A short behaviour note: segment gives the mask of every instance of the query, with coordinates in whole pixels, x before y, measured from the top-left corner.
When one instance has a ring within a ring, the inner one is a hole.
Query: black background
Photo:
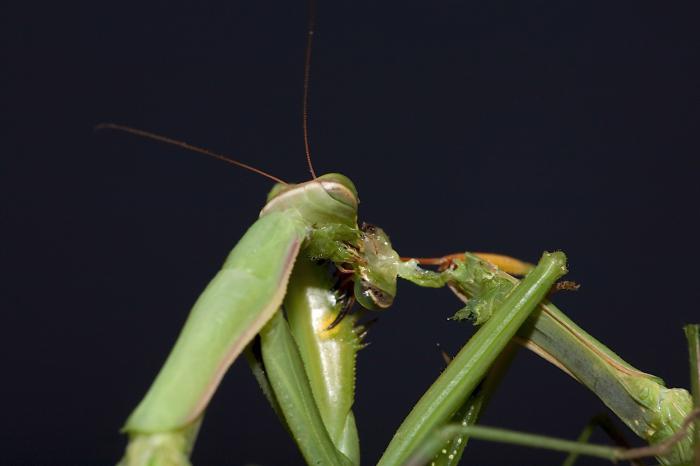
[[[361,218],[386,228],[401,255],[439,255],[464,249],[498,251],[535,261],[543,250],[563,249],[569,254],[571,278],[584,284],[580,292],[556,299],[573,319],[639,368],[663,377],[672,386],[687,386],[687,358],[681,325],[698,319],[696,271],[698,263],[698,64],[697,2],[489,2],[485,1],[383,2],[320,1],[311,88],[311,139],[316,170],[343,172],[356,182],[361,198]],[[296,182],[307,179],[301,133],[301,100],[307,5],[302,1],[230,2],[26,2],[1,6],[1,200],[2,418],[0,458],[2,464],[111,464],[120,457],[125,441],[117,430],[144,393],[170,348],[193,301],[261,208],[271,184],[263,178],[181,150],[118,133],[93,133],[96,122],[114,121],[165,134],[226,153]],[[471,325],[445,321],[460,305],[447,291],[421,290],[402,282],[394,308],[382,314],[359,358],[356,410],[365,464],[373,464],[412,405],[443,368],[435,343],[454,353],[472,332]],[[245,364],[236,363],[213,399],[193,458],[196,464],[301,464],[301,459],[260,394]],[[482,423],[573,438],[592,415],[604,409],[593,395],[535,356],[522,351]],[[474,442],[467,451],[468,464],[557,464],[563,455]]]

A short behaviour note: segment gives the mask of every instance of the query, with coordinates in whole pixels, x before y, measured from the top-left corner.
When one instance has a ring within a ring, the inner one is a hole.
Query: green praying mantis
[[[207,407],[228,367],[241,356],[245,357],[264,394],[308,464],[359,465],[360,456],[359,436],[353,414],[356,356],[368,327],[350,309],[355,302],[369,311],[382,311],[392,306],[398,278],[426,288],[449,287],[465,305],[453,318],[473,320],[480,328],[449,363],[445,370],[415,405],[397,431],[378,463],[383,466],[411,464],[458,465],[469,437],[508,441],[619,460],[655,455],[662,464],[686,464],[693,459],[695,404],[688,390],[666,388],[661,380],[634,368],[578,326],[548,299],[551,291],[566,272],[566,258],[562,252],[545,253],[536,266],[495,254],[463,253],[437,258],[404,258],[394,250],[387,234],[379,227],[358,223],[358,193],[351,179],[336,173],[315,176],[306,143],[311,180],[294,185],[262,172],[276,182],[257,219],[226,258],[225,263],[198,298],[168,358],[145,397],[129,417],[123,429],[130,439],[120,465],[187,465]],[[632,450],[551,439],[475,426],[515,351],[515,343],[529,348],[593,391],[633,432],[650,444],[649,448]],[[108,123],[101,127],[130,132],[222,158],[222,156],[165,137]],[[697,345],[697,327],[689,328],[689,340]],[[307,50],[305,95],[308,85],[310,45]],[[226,159],[259,173],[254,167]],[[305,109],[304,132],[308,142]],[[696,373],[693,396],[697,397]]]

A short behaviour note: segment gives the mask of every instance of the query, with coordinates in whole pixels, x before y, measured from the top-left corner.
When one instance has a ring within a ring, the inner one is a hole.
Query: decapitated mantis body
[[[415,462],[419,450],[452,423],[474,424],[488,394],[489,378],[477,393],[478,386],[513,339],[520,341],[594,391],[636,434],[653,444],[663,442],[679,432],[685,434],[668,450],[651,452],[667,463],[687,462],[692,457],[690,432],[681,431],[693,405],[686,390],[666,389],[658,379],[636,370],[573,323],[546,299],[552,285],[566,272],[563,253],[545,254],[536,268],[504,256],[460,254],[438,259],[442,269],[436,272],[419,267],[427,260],[402,260],[381,228],[358,224],[358,196],[353,183],[341,174],[314,175],[312,180],[298,184],[278,183],[271,191],[259,217],[233,249],[219,271],[196,302],[173,349],[146,396],[131,415],[123,429],[131,437],[122,465],[186,465],[205,410],[227,368],[244,352],[263,391],[309,464],[359,465],[359,435],[353,416],[355,357],[362,344],[363,327],[347,310],[354,299],[368,310],[382,310],[391,306],[399,277],[425,287],[449,286],[468,305],[457,317],[473,317],[481,327],[418,402],[396,434],[378,464],[390,466]],[[450,448],[429,459],[432,463],[455,464],[468,437],[477,432],[457,429],[449,435]],[[521,283],[505,272],[526,276]],[[116,129],[127,129],[116,125],[104,125]]]

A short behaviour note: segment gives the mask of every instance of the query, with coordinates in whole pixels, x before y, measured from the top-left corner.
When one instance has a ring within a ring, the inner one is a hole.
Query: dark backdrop
[[[687,386],[687,359],[681,325],[700,320],[696,303],[699,96],[697,2],[490,2],[484,1],[334,2],[320,1],[311,91],[311,139],[318,172],[339,171],[355,180],[362,200],[361,219],[384,226],[402,255],[437,255],[467,249],[503,252],[535,261],[543,250],[563,249],[569,254],[571,277],[584,285],[578,293],[556,297],[569,315],[637,367],[665,378],[672,386]],[[160,367],[193,301],[263,205],[269,181],[192,153],[122,134],[92,132],[96,122],[112,121],[160,132],[230,154],[293,181],[305,179],[300,109],[307,6],[303,1],[260,2],[18,2],[1,7],[1,196],[2,422],[0,460],[3,464],[111,464],[120,457],[125,441],[117,431]],[[445,321],[460,305],[447,291],[421,290],[402,282],[394,308],[382,314],[359,358],[356,410],[365,464],[373,464],[410,407],[442,369],[436,343],[454,353],[472,332],[471,325]],[[194,456],[195,464],[301,464],[298,454],[258,390],[245,364],[236,363],[224,380],[207,415]],[[535,356],[522,352],[482,423],[573,438],[602,405],[586,390]],[[477,464],[555,464],[562,455],[475,442],[466,453]]]

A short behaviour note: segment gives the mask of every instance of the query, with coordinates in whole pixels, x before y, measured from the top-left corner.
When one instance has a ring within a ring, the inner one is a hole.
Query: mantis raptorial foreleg
[[[197,300],[173,349],[147,394],[128,419],[124,428],[131,438],[123,463],[130,466],[168,464],[185,465],[205,408],[228,367],[280,306],[293,265],[305,235],[305,229],[296,214],[275,212],[258,220],[248,231],[229,255],[224,265]]]
[[[267,375],[288,427],[307,462],[311,464],[326,464],[332,466],[351,466],[351,461],[337,450],[323,422],[312,392],[297,345],[281,312],[278,312],[261,332],[262,355]]]
[[[262,330],[260,341],[246,350],[246,356],[265,396],[289,433],[293,436],[303,456],[310,462],[322,457],[329,461],[359,465],[359,440],[351,408],[354,398],[355,356],[360,346],[355,316],[349,316],[329,331],[327,328],[344,304],[335,290],[326,265],[316,265],[303,254],[298,260],[289,284],[283,310]]]
[[[359,440],[352,409],[355,391],[355,365],[357,352],[362,346],[356,326],[357,315],[347,315],[333,327],[328,328],[345,306],[346,296],[342,296],[342,291],[334,290],[333,279],[329,273],[327,264],[317,265],[305,257],[300,257],[291,278],[284,304],[289,325],[304,365],[314,399],[318,407],[324,424],[336,448],[356,465],[360,463]]]

